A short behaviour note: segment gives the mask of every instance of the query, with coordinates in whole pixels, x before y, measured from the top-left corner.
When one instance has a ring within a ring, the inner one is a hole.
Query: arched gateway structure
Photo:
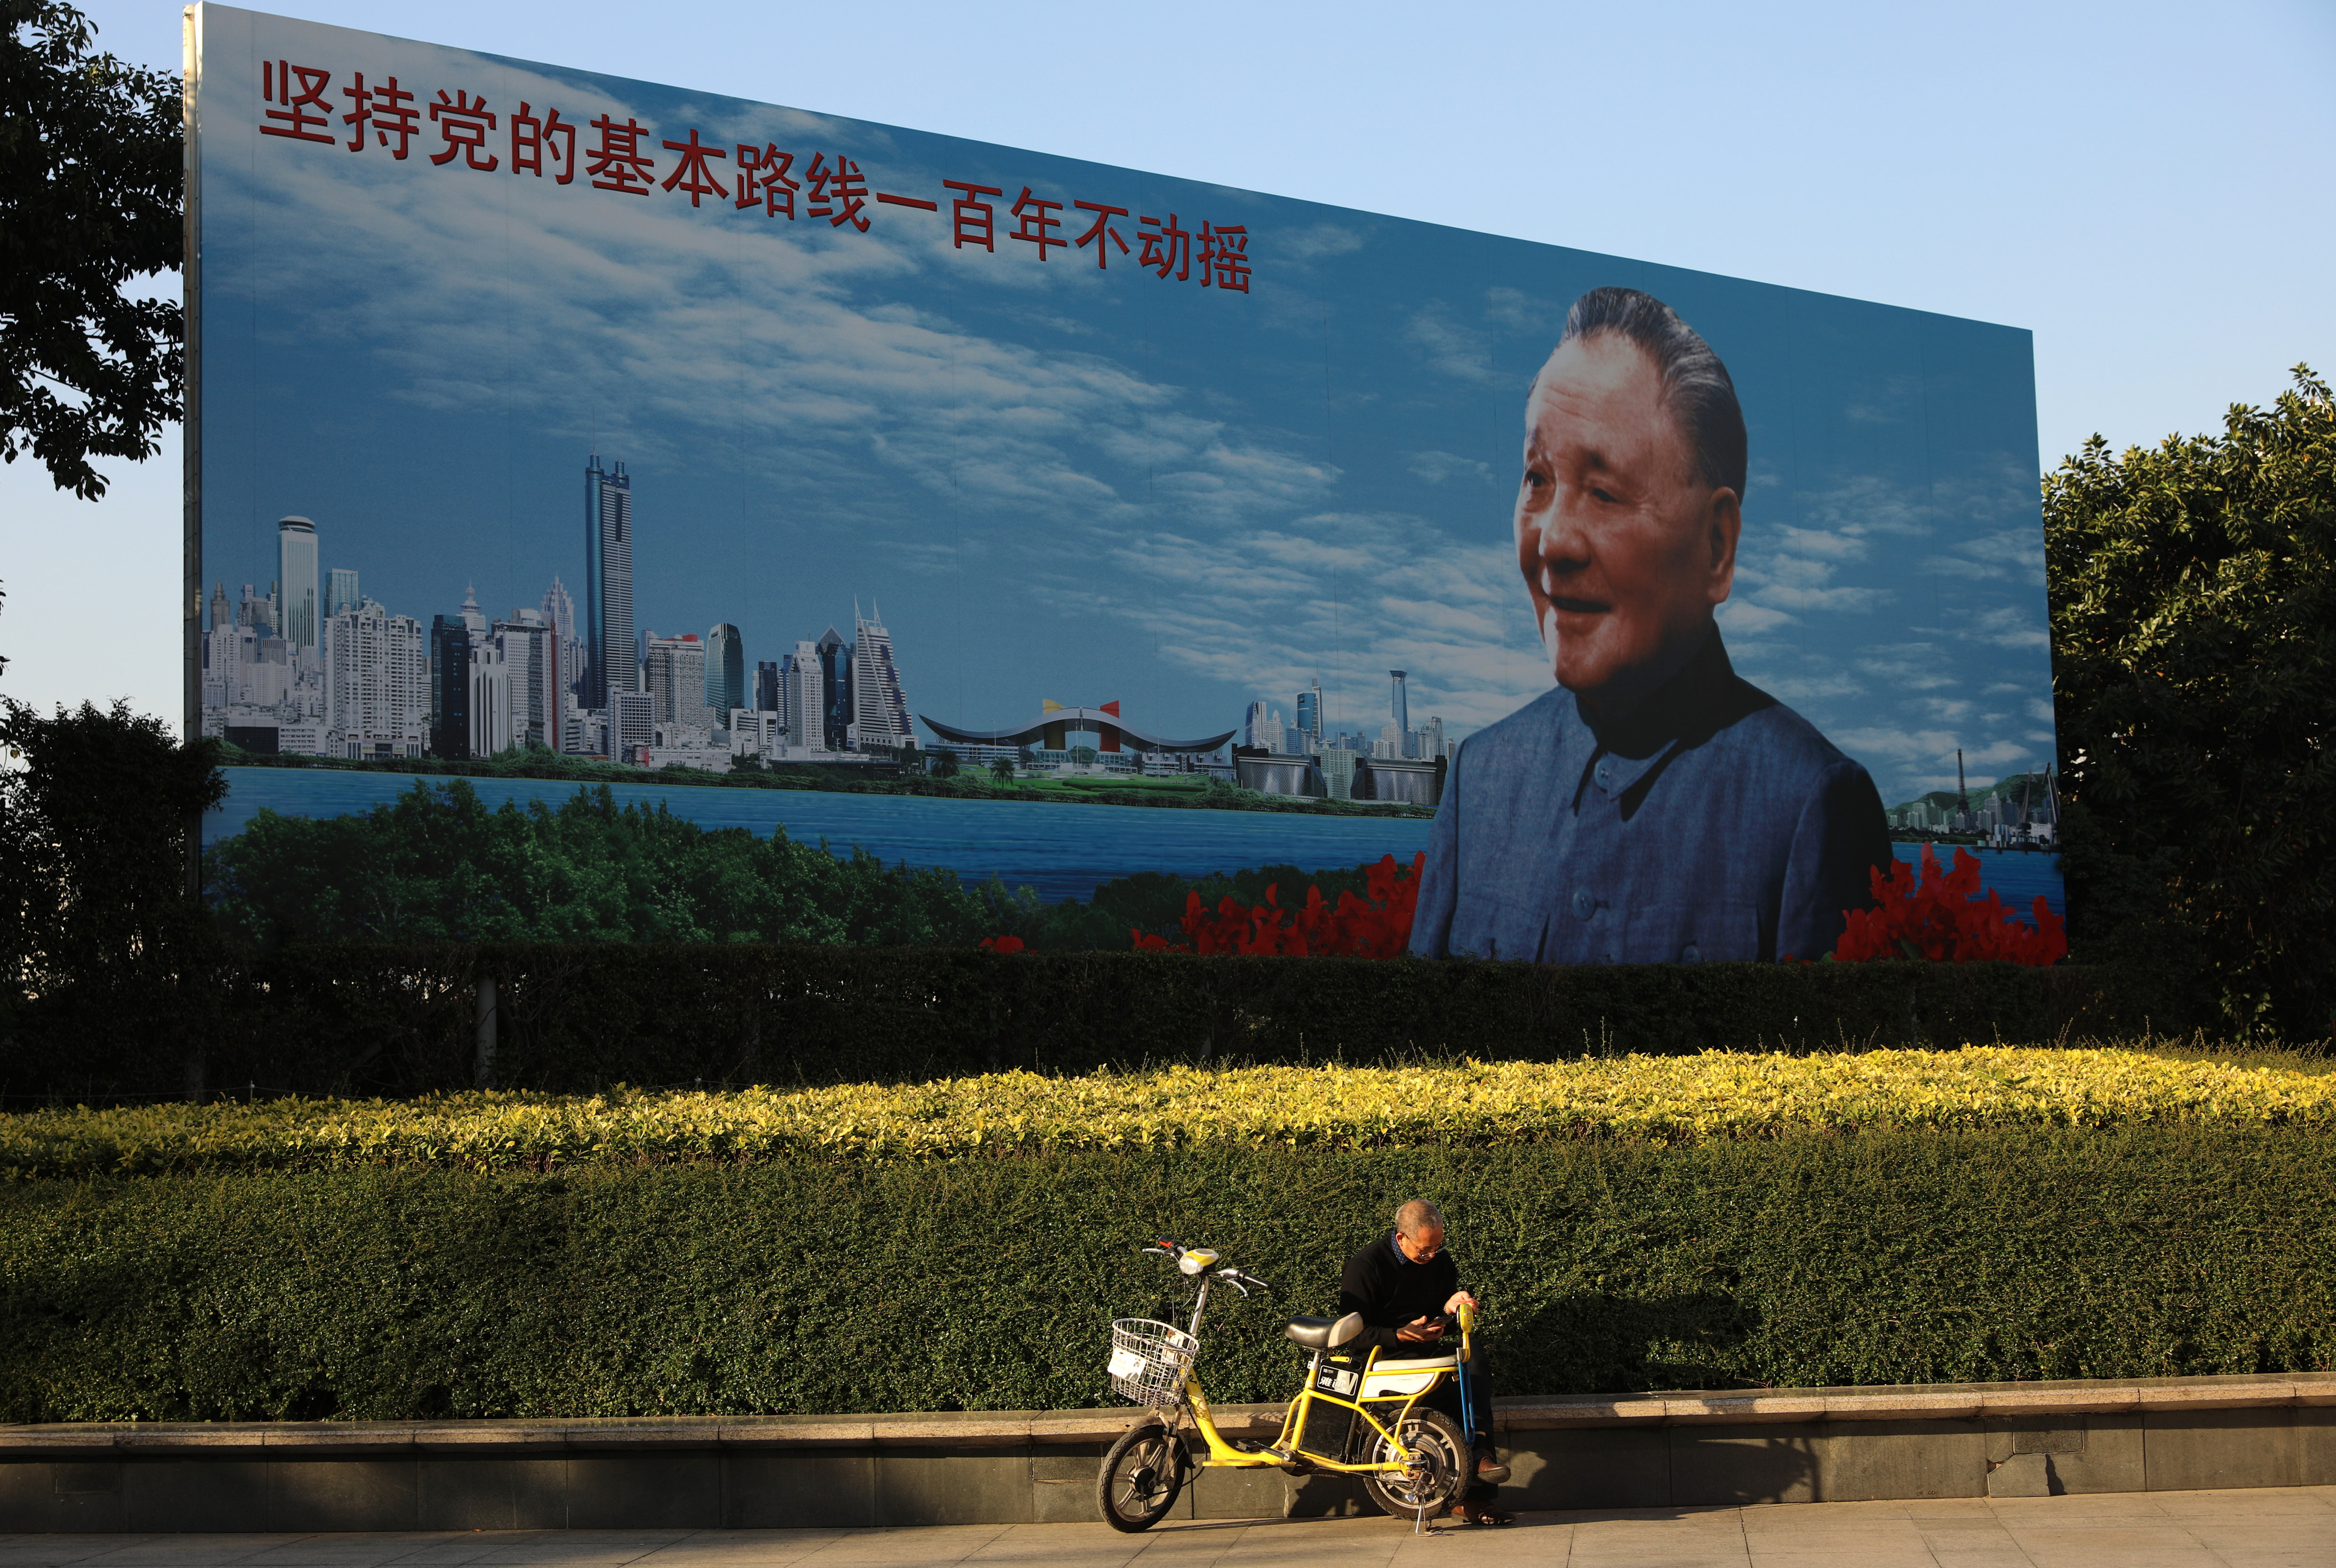
[[[1092,731],[1100,734],[1099,751],[1106,754],[1121,752],[1123,736],[1136,748],[1150,752],[1196,755],[1216,752],[1237,733],[1231,730],[1212,737],[1184,741],[1168,740],[1129,726],[1121,720],[1117,700],[1096,708],[1069,707],[1046,700],[1037,719],[1022,727],[996,731],[977,731],[946,724],[920,714],[920,721],[947,743],[1007,746],[1038,745],[1048,750],[1066,750],[1068,731]]]

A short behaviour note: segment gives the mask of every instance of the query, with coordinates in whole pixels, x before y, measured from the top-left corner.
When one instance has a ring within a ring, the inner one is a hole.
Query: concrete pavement
[[[1454,1529],[1426,1537],[1390,1519],[1167,1523],[1143,1535],[1124,1536],[1098,1524],[959,1525],[878,1530],[492,1532],[286,1535],[0,1535],[0,1568],[2336,1568],[2336,1486],[2029,1497],[1528,1514],[1506,1530]]]

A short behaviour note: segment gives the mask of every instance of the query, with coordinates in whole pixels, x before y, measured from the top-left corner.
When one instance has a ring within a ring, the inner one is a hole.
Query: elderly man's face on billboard
[[[1514,519],[1518,558],[1557,682],[1573,692],[1591,716],[1620,713],[1684,666],[1708,634],[1713,609],[1730,594],[1740,522],[1739,496],[1703,475],[1689,435],[1662,402],[1660,373],[1648,355],[1625,336],[1604,332],[1562,343],[1539,373],[1527,403],[1523,472]]]

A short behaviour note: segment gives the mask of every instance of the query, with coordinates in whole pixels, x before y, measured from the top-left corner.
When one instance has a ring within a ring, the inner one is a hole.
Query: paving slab
[[[1,1568],[2336,1568],[2336,1486],[2001,1499],[1974,1498],[1526,1513],[1504,1531],[1448,1526],[1425,1534],[1390,1518],[1170,1521],[1142,1535],[1123,1535],[1096,1523],[860,1529],[488,1530],[290,1535],[0,1534]]]

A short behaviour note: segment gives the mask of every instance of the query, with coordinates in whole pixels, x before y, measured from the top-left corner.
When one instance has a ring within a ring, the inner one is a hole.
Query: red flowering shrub
[[[1018,953],[1026,950],[1026,943],[1021,937],[1008,934],[982,938],[977,944],[980,950],[999,953]]]
[[[2039,895],[2034,901],[2035,926],[2020,921],[1991,889],[1980,900],[1981,861],[1958,846],[1952,872],[1943,871],[1929,844],[1922,847],[1920,878],[1905,861],[1895,861],[1886,880],[1878,866],[1869,871],[1876,908],[1846,911],[1847,926],[1833,956],[1843,962],[1901,957],[1959,962],[1999,960],[2041,967],[2057,962],[2068,950],[2064,924]]]
[[[1353,956],[1374,959],[1394,959],[1407,949],[1425,855],[1417,854],[1406,872],[1389,854],[1367,871],[1368,899],[1342,891],[1335,906],[1325,902],[1318,887],[1309,886],[1303,907],[1285,910],[1278,902],[1278,884],[1268,886],[1265,903],[1248,909],[1229,895],[1212,912],[1204,908],[1197,893],[1188,894],[1180,942],[1131,930],[1134,950],[1222,954]]]

